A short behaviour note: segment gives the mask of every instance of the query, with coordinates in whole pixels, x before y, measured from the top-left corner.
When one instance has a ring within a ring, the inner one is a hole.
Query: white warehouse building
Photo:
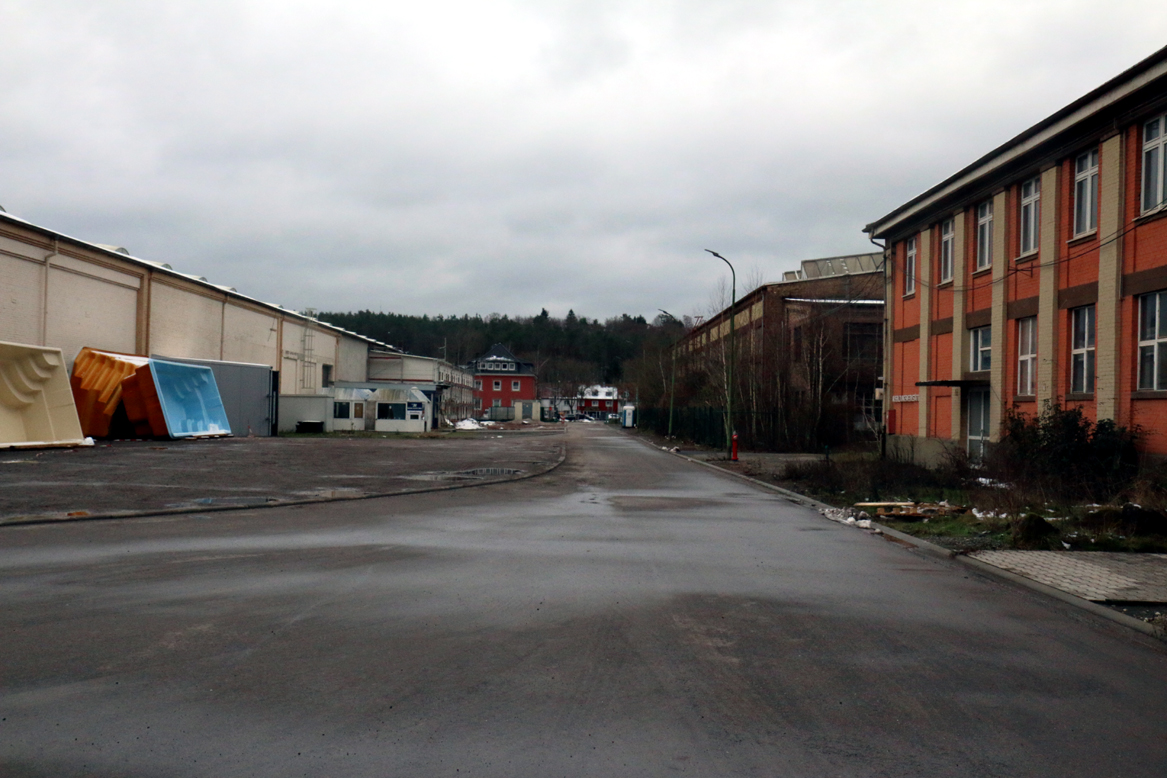
[[[181,273],[164,264],[134,257],[125,248],[89,243],[28,222],[0,210],[0,341],[61,349],[69,370],[82,347],[138,355],[263,365],[278,373],[278,393],[281,397],[329,395],[335,382],[368,382],[370,349],[383,354],[398,351],[391,346],[319,321],[312,317],[243,295],[233,288],[210,283],[206,279]]]

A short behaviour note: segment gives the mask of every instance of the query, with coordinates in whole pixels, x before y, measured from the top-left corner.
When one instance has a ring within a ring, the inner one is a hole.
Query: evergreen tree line
[[[682,331],[680,324],[661,317],[651,323],[642,316],[623,315],[602,321],[580,316],[571,311],[563,318],[551,317],[544,308],[539,315],[531,317],[510,317],[505,315],[419,316],[368,311],[319,313],[321,320],[397,347],[412,354],[442,358],[454,364],[463,364],[481,355],[495,343],[502,343],[520,358],[535,363],[541,383],[572,385],[599,383],[622,384],[626,382],[625,362],[643,358],[646,347],[658,346],[662,334],[675,336]]]

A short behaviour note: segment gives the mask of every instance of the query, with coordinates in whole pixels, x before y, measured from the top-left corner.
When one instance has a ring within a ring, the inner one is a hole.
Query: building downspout
[[[878,243],[869,232],[869,242],[880,249],[882,257],[884,300],[883,340],[884,352],[881,367],[882,374],[879,378],[882,391],[880,429],[880,459],[886,459],[887,453],[887,420],[888,394],[886,368],[888,361],[887,352],[890,341],[890,333],[889,329],[890,321],[888,314],[888,274],[886,246]]]

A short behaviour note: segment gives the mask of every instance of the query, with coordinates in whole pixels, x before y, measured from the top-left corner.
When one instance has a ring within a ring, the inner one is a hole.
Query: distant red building
[[[619,409],[619,401],[618,390],[614,387],[596,385],[584,388],[578,401],[578,412],[598,418],[606,418],[609,413],[616,413]]]
[[[517,359],[504,345],[496,344],[486,353],[464,367],[473,373],[475,403],[480,416],[498,420],[521,419],[539,419],[539,411],[534,364]]]

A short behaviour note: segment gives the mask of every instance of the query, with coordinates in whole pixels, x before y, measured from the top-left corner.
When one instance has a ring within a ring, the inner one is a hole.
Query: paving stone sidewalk
[[[969,555],[975,559],[1094,602],[1167,603],[1167,554],[1138,554],[1134,553],[1031,551],[1004,550],[1000,551],[981,551]]]

